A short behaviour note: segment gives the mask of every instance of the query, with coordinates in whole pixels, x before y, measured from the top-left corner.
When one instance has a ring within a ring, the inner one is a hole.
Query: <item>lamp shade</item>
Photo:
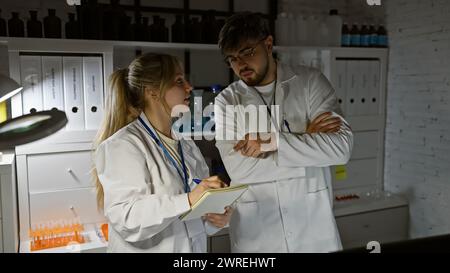
[[[21,91],[23,87],[20,86],[17,82],[10,78],[4,75],[0,74],[0,103],[5,101],[15,95]]]
[[[15,146],[25,144],[43,138],[52,134],[63,128],[68,122],[66,114],[62,111],[56,110],[50,110],[48,111],[42,111],[33,113],[15,118],[2,123],[0,123],[0,150],[13,149]]]

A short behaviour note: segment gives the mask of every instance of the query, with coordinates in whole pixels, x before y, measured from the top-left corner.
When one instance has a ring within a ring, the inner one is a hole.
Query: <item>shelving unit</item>
[[[50,183],[60,184],[60,179],[67,179],[73,182],[68,169],[75,170],[82,187],[55,188],[54,194],[45,197],[54,208],[70,207],[70,198],[62,202],[61,196],[74,196],[81,191],[88,205],[96,208],[95,195],[88,174],[91,164],[80,163],[89,161],[95,130],[83,131],[62,131],[39,141],[17,147],[16,152],[20,224],[20,239],[22,243],[28,241],[27,234],[33,216],[32,207],[36,202],[30,201],[30,190],[37,186],[31,184],[34,176],[47,175]],[[129,63],[135,56],[135,51],[148,52],[165,52],[176,55],[183,61],[187,51],[190,56],[197,56],[200,60],[193,59],[189,61],[190,76],[201,78],[200,84],[193,83],[198,87],[219,83],[225,86],[229,83],[230,70],[223,63],[219,48],[215,45],[204,44],[119,41],[13,38],[0,38],[0,45],[7,46],[9,53],[9,70],[12,77],[20,82],[20,68],[17,59],[21,52],[84,53],[102,54],[104,62],[104,83],[114,69]],[[351,164],[347,166],[347,180],[336,181],[334,174],[336,170],[332,169],[333,182],[335,194],[358,193],[363,194],[370,191],[383,189],[383,179],[385,111],[387,56],[389,52],[385,49],[310,47],[277,47],[273,50],[278,54],[302,54],[308,58],[316,55],[319,51],[324,67],[324,73],[332,83],[337,83],[337,65],[339,60],[378,60],[380,64],[380,97],[379,111],[376,115],[346,116],[357,138],[360,134],[375,133],[375,137],[369,138],[372,142],[364,143],[358,149],[371,146],[375,147],[369,161],[375,164],[367,166],[375,174],[375,178],[369,185],[358,186],[358,181],[351,183],[350,179],[361,179],[361,177],[352,178]],[[381,200],[376,198],[369,197],[356,201],[345,201],[336,204],[335,213],[336,217],[348,221],[346,217],[402,207],[402,216],[407,203],[404,199],[394,197]],[[104,216],[92,210],[79,212],[85,214],[86,224],[105,221]],[[19,95],[12,99],[12,117],[22,115],[22,102]],[[48,159],[61,163],[57,171],[54,166],[47,166]],[[42,169],[36,168],[36,162],[42,162]],[[217,78],[210,78],[207,73],[213,73]],[[68,210],[62,214],[71,215],[72,211]],[[209,142],[203,147],[214,147]],[[225,230],[218,236],[226,236]],[[351,160],[364,160],[364,157]],[[224,249],[219,246],[212,249]],[[50,202],[54,197],[55,203]],[[52,177],[51,173],[58,173]],[[218,241],[224,242],[222,237]],[[35,193],[45,193],[45,191]]]

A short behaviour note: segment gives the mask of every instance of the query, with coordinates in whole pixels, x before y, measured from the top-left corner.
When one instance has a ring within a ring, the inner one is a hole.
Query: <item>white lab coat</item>
[[[178,217],[190,209],[187,195],[184,191],[183,183],[175,168],[165,156],[163,152],[137,120],[131,123],[100,144],[95,154],[95,164],[104,192],[104,212],[109,224],[109,233],[108,252],[206,252],[207,233],[212,234],[220,230],[199,219],[185,222],[180,221]],[[192,140],[182,140],[182,146],[186,164],[191,174],[189,179],[191,189],[195,188],[192,178],[205,178],[209,176],[209,170],[200,151]],[[140,117],[153,129],[143,112]]]
[[[340,112],[334,90],[323,74],[313,68],[301,67],[295,74],[290,67],[277,64],[276,104],[280,105],[280,111],[276,121],[280,124],[283,117],[288,121],[292,133],[288,132],[286,126],[279,127],[278,150],[267,158],[257,159],[242,156],[240,152],[233,152],[235,141],[215,140],[227,171],[233,182],[246,183],[250,184],[249,189],[236,204],[230,223],[231,248],[233,252],[330,252],[342,249],[339,235],[332,209],[333,199],[329,166],[348,163],[353,145],[353,135],[346,121],[339,133],[327,134],[322,133],[312,134],[304,134],[307,127],[307,121],[311,121],[321,113],[330,111],[344,120],[338,113]],[[227,105],[265,105],[257,93],[240,80],[231,84],[215,98],[216,112],[223,111]],[[236,131],[239,137],[243,137],[250,129],[243,124],[245,115],[240,111],[230,131]],[[230,127],[223,129],[229,117],[216,120],[216,132],[230,130]]]

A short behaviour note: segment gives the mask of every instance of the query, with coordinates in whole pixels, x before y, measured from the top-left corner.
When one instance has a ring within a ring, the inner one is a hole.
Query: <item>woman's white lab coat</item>
[[[211,234],[219,230],[200,219],[184,222],[180,221],[178,217],[190,209],[187,195],[184,191],[183,183],[175,168],[165,157],[164,153],[145,130],[143,126],[136,120],[120,130],[108,139],[101,143],[95,153],[95,164],[104,192],[104,212],[109,224],[109,233],[108,252],[206,252],[206,245],[207,233]],[[201,153],[193,141],[182,140],[182,146],[186,164],[191,174],[189,179],[191,189],[195,188],[192,178],[205,178],[209,176],[208,168]],[[149,126],[152,126],[142,112],[141,117]]]
[[[334,91],[327,79],[317,70],[302,66],[296,74],[289,67],[277,64],[276,104],[280,106],[279,114],[276,119],[279,125],[278,150],[267,158],[259,159],[245,157],[232,149],[236,141],[216,140],[216,144],[232,182],[246,183],[250,184],[249,189],[236,204],[236,209],[231,218],[230,225],[231,247],[233,252],[329,252],[341,249],[341,244],[332,209],[332,195],[330,171],[328,166],[345,164],[349,160],[353,143],[353,135],[350,128],[345,121],[340,132],[331,134],[304,134],[308,122],[324,112],[331,111],[338,115],[339,107]],[[244,123],[245,113],[239,110],[235,122],[229,115],[222,119],[217,117],[229,105],[265,105],[254,89],[250,89],[242,80],[230,85],[216,97],[216,126],[217,138],[221,132],[236,132],[240,138],[252,130]],[[283,117],[287,120],[292,133],[281,122]]]

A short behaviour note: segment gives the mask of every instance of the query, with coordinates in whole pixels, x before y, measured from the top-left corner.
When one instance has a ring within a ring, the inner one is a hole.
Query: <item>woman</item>
[[[231,208],[226,208],[224,214],[209,214],[203,219],[197,219],[190,221],[180,221],[179,216],[188,211],[206,189],[225,187],[224,183],[217,177],[204,178],[209,176],[208,168],[198,148],[191,140],[175,140],[171,128],[171,110],[179,104],[189,105],[189,99],[192,87],[184,77],[180,62],[174,57],[162,54],[146,54],[135,59],[128,68],[114,72],[110,79],[110,89],[106,101],[104,120],[96,141],[97,145],[94,158],[95,167],[93,176],[96,180],[98,204],[102,208],[109,223],[109,235],[108,252],[206,252],[206,233],[213,234],[227,224],[232,212]],[[192,179],[204,179],[197,186]]]

